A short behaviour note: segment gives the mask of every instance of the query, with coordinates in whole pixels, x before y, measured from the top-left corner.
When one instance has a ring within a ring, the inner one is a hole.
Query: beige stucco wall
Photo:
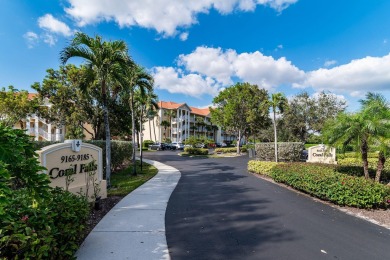
[[[88,194],[88,198],[93,201],[95,195],[107,198],[106,181],[102,179],[102,149],[94,145],[82,143],[80,151],[78,152],[72,151],[72,143],[62,143],[45,147],[37,152],[39,156],[40,163],[47,169],[43,174],[48,174],[51,181],[51,187],[61,187],[68,190],[73,193]],[[94,184],[96,193],[94,193]]]

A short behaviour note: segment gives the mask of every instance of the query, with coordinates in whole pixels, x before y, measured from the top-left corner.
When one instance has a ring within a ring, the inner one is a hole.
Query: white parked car
[[[173,142],[172,141],[172,145],[176,147],[176,149],[181,150],[185,149],[184,148],[184,144],[183,143]]]

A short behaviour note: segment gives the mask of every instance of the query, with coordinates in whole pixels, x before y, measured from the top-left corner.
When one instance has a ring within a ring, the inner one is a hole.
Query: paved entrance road
[[[183,158],[170,151],[161,152],[145,153],[145,157],[171,165],[181,171],[182,176],[169,201],[165,217],[168,248],[172,259],[300,259],[350,259],[357,260],[390,259],[390,230],[380,227],[368,222],[348,215],[312,199],[246,173],[247,157],[204,159]]]

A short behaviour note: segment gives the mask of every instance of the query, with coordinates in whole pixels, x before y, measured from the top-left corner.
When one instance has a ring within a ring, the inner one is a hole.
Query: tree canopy
[[[0,120],[2,123],[4,125],[12,127],[18,122],[23,130],[25,127],[24,122],[27,116],[31,115],[35,112],[39,105],[38,100],[34,99],[29,99],[28,91],[19,91],[12,86],[9,86],[7,91],[4,87],[0,90]]]
[[[256,85],[252,85],[248,83],[236,83],[236,84],[220,92],[218,96],[213,99],[214,108],[210,108],[212,122],[217,125],[228,131],[236,132],[238,136],[237,149],[238,154],[240,151],[240,144],[242,136],[246,133],[250,131],[250,128],[256,127],[260,128],[269,125],[269,120],[268,107],[266,103],[268,99],[268,93],[265,89],[261,89]]]

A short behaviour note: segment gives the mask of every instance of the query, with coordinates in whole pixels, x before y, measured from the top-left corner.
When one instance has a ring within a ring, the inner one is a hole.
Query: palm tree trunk
[[[240,148],[241,136],[241,132],[239,129],[238,133],[237,148],[237,154],[240,154]]]
[[[383,153],[384,152],[380,152],[378,156],[378,162],[376,174],[375,179],[375,181],[379,183],[380,181],[381,175],[384,168],[385,162],[386,162],[386,158]]]
[[[133,152],[132,157],[133,167],[133,171],[132,175],[135,176],[137,175],[136,168],[136,162],[135,158],[136,154],[135,135],[135,121],[134,108],[133,97],[133,93],[131,93],[131,100],[130,104],[131,105],[132,129],[132,146]]]
[[[366,179],[369,179],[368,164],[368,147],[367,140],[363,138],[361,147],[362,159],[363,163],[364,175]]]
[[[273,117],[274,133],[274,142],[275,158],[275,162],[278,162],[278,153],[277,140],[277,136],[276,121],[275,108],[273,108]]]
[[[148,118],[149,122],[149,136],[152,141],[152,133],[151,124],[151,120],[152,119]]]
[[[104,122],[105,126],[106,152],[106,175],[107,187],[111,186],[110,180],[111,170],[111,143],[110,136],[109,117],[107,103],[107,96],[105,82],[104,80],[102,83],[103,108]]]
[[[143,143],[142,137],[143,133],[142,129],[143,125],[142,127],[143,111],[143,105],[141,105],[140,120],[140,130],[139,134],[140,144],[140,161],[141,175],[142,173],[142,157],[143,153],[142,152],[143,145],[142,141]]]
[[[155,117],[153,117],[153,123],[154,137],[154,142],[157,142],[156,133],[155,121]]]

